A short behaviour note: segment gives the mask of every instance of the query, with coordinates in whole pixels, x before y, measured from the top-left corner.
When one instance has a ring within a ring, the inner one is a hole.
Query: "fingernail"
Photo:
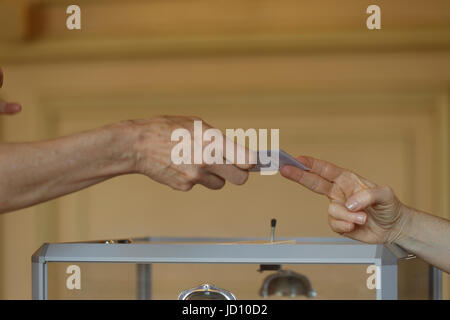
[[[346,205],[349,210],[355,210],[358,206],[358,202],[356,201],[352,202],[351,203]]]
[[[355,215],[355,219],[357,223],[362,224],[364,224],[365,220],[365,215],[359,214],[357,215]]]

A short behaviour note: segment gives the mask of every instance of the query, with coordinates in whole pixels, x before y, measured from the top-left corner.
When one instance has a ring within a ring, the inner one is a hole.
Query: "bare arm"
[[[20,209],[70,193],[119,175],[131,173],[141,173],[156,181],[167,185],[177,190],[189,190],[196,184],[201,184],[211,189],[221,189],[227,180],[235,184],[243,184],[247,180],[249,165],[231,164],[218,165],[194,164],[174,165],[171,160],[171,151],[174,145],[170,134],[177,129],[185,129],[193,138],[194,120],[202,120],[194,117],[172,116],[163,116],[149,119],[125,121],[90,131],[48,141],[25,143],[0,143],[0,213]],[[20,112],[22,108],[20,104],[0,100],[0,114],[11,115]],[[3,73],[0,68],[0,89],[3,83]],[[204,130],[211,128],[208,124],[201,122]],[[241,148],[232,142],[232,148]]]
[[[307,157],[298,157],[299,160],[312,169],[309,173],[297,168],[286,166],[281,169],[281,175],[298,183],[317,193],[327,196],[330,201],[328,209],[329,226],[337,233],[357,240],[369,243],[395,243],[412,253],[445,271],[450,273],[450,221],[410,208],[401,203],[390,187],[381,187],[350,171],[339,167],[325,161]]]
[[[134,164],[129,145],[132,139],[131,130],[126,131],[125,125],[117,124],[87,132],[48,141],[25,143],[0,144],[0,212],[2,213],[18,209],[55,198],[59,196],[73,192],[118,175],[132,172]]]
[[[450,221],[422,212],[410,208],[406,208],[407,222],[395,243],[431,264],[440,268],[450,274]]]
[[[143,174],[156,181],[182,191],[190,190],[197,183],[211,189],[221,189],[227,180],[238,185],[247,182],[249,164],[186,164],[174,165],[171,160],[171,151],[176,142],[171,142],[171,132],[182,127],[190,132],[193,140],[194,121],[199,118],[175,116],[162,116],[149,119],[125,121],[90,131],[48,141],[12,144],[0,144],[0,213],[16,210],[70,193],[119,175],[131,173]],[[203,122],[205,129],[211,127]]]

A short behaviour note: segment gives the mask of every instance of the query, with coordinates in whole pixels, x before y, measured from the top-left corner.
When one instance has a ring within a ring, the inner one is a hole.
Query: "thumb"
[[[345,206],[351,211],[356,211],[363,210],[368,207],[372,206],[376,204],[389,204],[393,201],[394,197],[393,190],[389,187],[375,187],[377,188],[365,189],[361,190],[357,192],[347,199]]]

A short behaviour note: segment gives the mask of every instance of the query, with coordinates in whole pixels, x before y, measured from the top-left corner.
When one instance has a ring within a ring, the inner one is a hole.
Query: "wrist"
[[[408,207],[403,204],[400,204],[399,213],[399,217],[395,224],[391,233],[391,238],[389,242],[394,243],[400,245],[404,244],[410,236],[411,230],[411,224],[413,219],[414,211],[413,209]]]
[[[110,144],[109,148],[111,152],[110,156],[113,162],[119,169],[119,174],[137,173],[137,167],[138,154],[136,146],[139,136],[138,128],[134,125],[133,121],[120,121],[122,122],[115,123],[106,127],[106,129],[110,135]]]

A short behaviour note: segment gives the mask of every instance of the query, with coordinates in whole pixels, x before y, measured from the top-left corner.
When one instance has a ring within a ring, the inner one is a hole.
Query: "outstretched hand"
[[[281,175],[300,184],[317,193],[327,196],[330,200],[328,211],[328,219],[330,227],[336,232],[345,236],[368,243],[386,243],[395,242],[400,235],[407,216],[403,214],[405,206],[399,201],[390,187],[381,187],[348,170],[339,167],[325,161],[303,156],[296,158],[311,169],[310,173],[291,166],[283,166],[280,171]]]
[[[195,135],[194,130],[194,121],[201,121],[201,119],[196,117],[178,116],[161,116],[146,120],[137,120],[131,121],[132,125],[138,133],[137,143],[134,143],[133,154],[136,154],[136,172],[144,174],[156,181],[167,185],[177,190],[188,191],[196,184],[200,184],[211,189],[221,189],[227,181],[240,186],[248,180],[248,170],[252,165],[243,163],[243,164],[236,163],[232,164],[208,164],[204,162],[200,164],[181,164],[175,165],[171,159],[171,153],[176,142],[171,141],[171,133],[178,129],[185,129],[191,133],[192,145],[198,143],[193,140]],[[242,147],[231,141],[230,147],[235,148],[235,155],[240,148],[245,154],[245,158],[249,158],[249,150]],[[203,131],[212,128],[210,125],[202,121]],[[224,136],[223,141],[227,141]],[[225,156],[224,149],[222,151]]]

